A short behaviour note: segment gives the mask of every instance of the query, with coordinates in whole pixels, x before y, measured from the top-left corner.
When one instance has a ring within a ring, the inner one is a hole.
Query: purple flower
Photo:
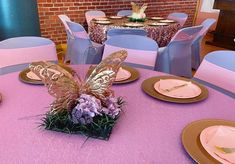
[[[88,124],[92,122],[93,121],[93,117],[97,115],[101,115],[101,104],[100,100],[96,98],[93,96],[85,94],[83,94],[77,99],[78,103],[74,109],[72,110],[71,115],[71,119],[75,124],[79,123],[84,124]]]
[[[105,103],[106,107],[104,107],[102,108],[102,112],[108,115],[113,118],[114,118],[119,114],[121,110],[121,107],[118,103],[118,99],[116,98],[111,97],[107,98],[107,99]]]

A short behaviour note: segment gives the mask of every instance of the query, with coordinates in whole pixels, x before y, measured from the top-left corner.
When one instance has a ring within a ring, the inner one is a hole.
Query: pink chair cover
[[[221,67],[216,65],[212,63],[207,61],[208,60],[203,60],[195,75],[194,74],[194,78],[198,78],[199,79],[210,83],[222,88],[231,92],[235,93],[235,72],[232,71]]]
[[[125,48],[119,47],[108,45],[106,44],[105,46],[103,55],[103,59],[112,53],[121,50],[126,50],[128,53],[128,55],[125,61],[126,62],[138,64],[143,65],[154,67],[157,56],[157,52],[156,51],[138,50]]]
[[[55,44],[52,42],[51,44],[39,46],[32,47],[16,48],[8,48],[0,49],[0,68],[7,67],[5,66],[10,66],[20,64],[28,63],[36,61],[42,61],[40,60],[47,61],[56,61],[58,60],[56,52]]]

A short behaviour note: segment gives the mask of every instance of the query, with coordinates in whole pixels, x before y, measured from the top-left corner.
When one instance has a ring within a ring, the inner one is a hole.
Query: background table
[[[150,19],[142,23],[145,25],[143,27],[139,27],[147,31],[148,36],[157,42],[159,47],[163,47],[167,45],[170,41],[171,39],[180,28],[180,24],[178,23],[170,23],[166,26],[150,26],[148,25],[149,23],[158,22]],[[103,25],[94,23],[97,21],[92,20],[90,25],[89,28],[89,35],[92,41],[99,43],[103,43],[107,38],[106,39],[106,34],[109,29],[116,28],[131,28],[123,26],[130,21],[127,20],[129,19],[125,17],[121,19],[111,19],[109,20],[113,23],[109,25]]]
[[[150,97],[143,92],[140,87],[142,82],[149,77],[163,75],[162,73],[141,69],[139,69],[141,77],[138,81],[129,84],[112,86],[117,96],[123,96],[127,102],[127,106],[121,116],[114,128],[109,141],[98,140],[89,138],[86,142],[86,137],[79,135],[72,135],[39,129],[40,119],[43,116],[37,116],[49,110],[49,105],[53,99],[47,92],[47,89],[43,86],[36,86],[22,83],[18,79],[18,73],[14,73],[0,76],[0,91],[3,95],[3,100],[0,106],[0,156],[1,164],[23,163],[43,163],[66,164],[64,163],[95,164],[156,164],[177,163],[184,164],[193,163],[193,160],[188,156],[183,147],[181,141],[181,134],[184,127],[188,124],[196,120],[210,118],[223,119],[235,121],[235,100],[221,93],[209,88],[209,98],[202,102],[191,104],[178,104],[163,102]],[[80,66],[75,69],[84,76],[88,66]]]

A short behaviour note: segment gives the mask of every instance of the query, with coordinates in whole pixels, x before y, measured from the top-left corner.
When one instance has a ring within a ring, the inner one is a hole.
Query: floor
[[[206,44],[204,43],[207,41],[212,40],[212,36],[213,35],[209,34],[205,36],[202,42],[201,57],[201,59],[203,59],[205,55],[209,53],[210,52],[218,50],[226,50],[224,48],[213,46]]]
[[[219,47],[214,46],[206,44],[206,41],[209,41],[213,39],[213,37],[210,33],[208,34],[204,37],[204,38],[202,42],[202,46],[200,56],[201,56],[201,60],[203,60],[204,57],[209,53],[213,51],[222,50],[226,50],[226,49]],[[192,74],[194,75],[195,74],[195,70],[192,70]]]

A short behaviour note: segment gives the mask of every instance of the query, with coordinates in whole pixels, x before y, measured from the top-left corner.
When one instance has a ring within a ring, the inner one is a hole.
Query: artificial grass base
[[[84,135],[88,137],[100,139],[104,140],[108,140],[111,134],[113,128],[118,118],[118,116],[113,119],[107,115],[103,114],[104,115],[98,115],[93,118],[93,122],[89,124],[84,125],[80,124],[74,124],[70,119],[70,115],[68,111],[64,110],[63,112],[55,113],[57,114],[47,113],[46,116],[42,119],[43,123],[42,126],[46,128],[44,129],[60,132],[72,134],[79,134]]]

